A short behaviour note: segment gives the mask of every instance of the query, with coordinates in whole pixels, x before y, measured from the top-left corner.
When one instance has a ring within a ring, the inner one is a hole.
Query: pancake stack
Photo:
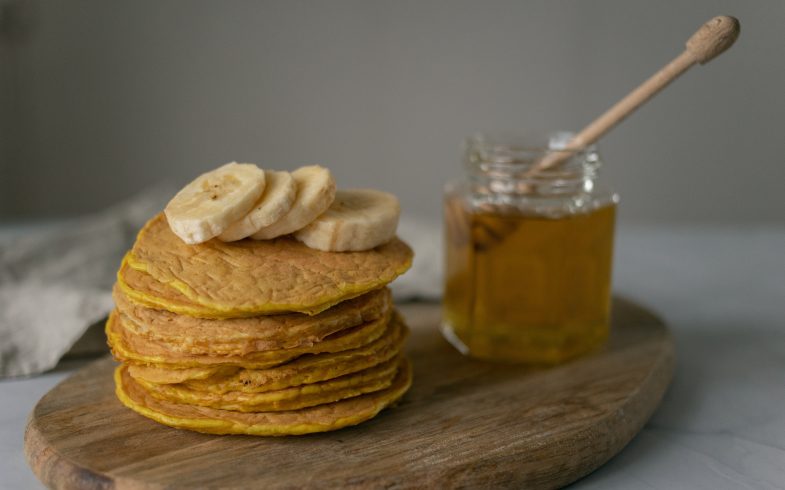
[[[411,267],[412,250],[397,237],[368,251],[327,252],[311,248],[287,235],[269,240],[209,241],[188,245],[174,234],[162,213],[146,223],[120,267],[113,293],[116,305],[105,327],[114,357],[122,363],[115,372],[116,394],[123,404],[142,415],[169,426],[216,434],[291,435],[333,430],[366,421],[401,398],[411,384],[411,369],[401,350],[409,331],[394,307],[387,284]]]

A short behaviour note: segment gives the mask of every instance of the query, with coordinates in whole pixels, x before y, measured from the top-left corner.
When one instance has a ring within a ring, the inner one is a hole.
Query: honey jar
[[[617,197],[600,178],[601,160],[595,147],[563,150],[571,134],[562,132],[548,135],[500,136],[480,135],[467,139],[465,147],[465,177],[446,186],[444,198],[446,265],[442,331],[445,337],[464,354],[485,360],[537,364],[558,364],[602,346],[609,333],[612,258]],[[537,163],[552,152],[560,152],[562,164],[538,171]]]

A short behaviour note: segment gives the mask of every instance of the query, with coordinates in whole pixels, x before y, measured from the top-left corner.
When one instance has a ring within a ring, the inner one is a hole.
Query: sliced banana
[[[297,196],[289,211],[277,221],[271,225],[262,228],[250,236],[255,239],[271,239],[294,232],[306,226],[324,212],[330,206],[335,196],[335,182],[329,170],[319,165],[302,167],[296,170],[291,174],[297,184]]]
[[[246,215],[264,191],[266,179],[264,171],[253,164],[232,162],[199,176],[177,193],[167,205],[164,211],[170,227],[175,234],[188,244],[202,243],[220,234],[233,223]]]
[[[266,180],[266,185],[263,193],[252,209],[243,217],[234,223],[217,237],[224,242],[239,240],[248,237],[262,228],[273,224],[289,211],[297,195],[297,185],[294,178],[290,173],[283,171],[275,171],[265,170]]]
[[[325,251],[357,251],[368,250],[387,242],[395,236],[400,213],[400,206],[397,197],[389,193],[370,189],[337,190],[335,199],[329,209],[308,225],[294,234],[295,238],[309,247]]]

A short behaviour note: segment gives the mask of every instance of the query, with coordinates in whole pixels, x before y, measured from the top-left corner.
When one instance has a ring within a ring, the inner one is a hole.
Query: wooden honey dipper
[[[730,16],[717,16],[702,25],[687,41],[683,52],[580,131],[567,142],[564,148],[550,152],[522,174],[521,179],[525,182],[540,172],[558,167],[578,151],[592,144],[695,64],[705,64],[727,50],[737,40],[740,30],[739,20]],[[451,225],[450,239],[457,244],[464,243],[468,239],[470,225],[467,221],[461,204],[457,200],[447,203],[445,216]],[[502,224],[495,226],[485,225],[471,231],[475,248],[484,249],[501,240],[514,228],[513,224]],[[531,184],[525,184],[519,188],[523,192],[530,192],[532,188]]]
[[[559,166],[575,152],[592,144],[677,78],[697,63],[705,64],[727,50],[737,40],[740,30],[739,20],[730,16],[717,16],[702,25],[687,41],[683,52],[580,131],[570,139],[562,150],[550,152],[522,175],[524,179],[532,177],[539,172]]]

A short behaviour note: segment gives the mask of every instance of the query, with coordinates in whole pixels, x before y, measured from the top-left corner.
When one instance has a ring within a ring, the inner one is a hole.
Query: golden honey
[[[545,153],[508,146],[480,146],[475,142],[469,148],[467,161],[470,174],[469,182],[448,187],[444,200],[446,266],[444,288],[442,329],[446,338],[464,354],[486,360],[535,364],[557,364],[591,351],[602,345],[609,333],[611,295],[611,272],[617,196],[597,184],[598,157],[591,150],[577,154],[560,170],[541,173],[534,180],[528,171]]]
[[[447,219],[446,253],[447,271],[443,306],[445,326],[471,356],[485,359],[542,364],[559,363],[595,348],[607,338],[609,326],[612,252],[615,204],[600,209],[561,218],[551,218],[534,216],[469,213],[464,217],[467,227],[456,227]]]

